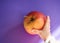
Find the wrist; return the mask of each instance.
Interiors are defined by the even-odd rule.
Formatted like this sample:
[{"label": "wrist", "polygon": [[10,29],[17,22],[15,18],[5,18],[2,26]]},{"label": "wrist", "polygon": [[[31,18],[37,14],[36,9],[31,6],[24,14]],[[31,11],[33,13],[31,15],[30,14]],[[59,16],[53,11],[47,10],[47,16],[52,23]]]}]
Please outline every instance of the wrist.
[{"label": "wrist", "polygon": [[44,40],[45,41],[52,36],[51,35],[50,33],[49,36],[48,34]]}]

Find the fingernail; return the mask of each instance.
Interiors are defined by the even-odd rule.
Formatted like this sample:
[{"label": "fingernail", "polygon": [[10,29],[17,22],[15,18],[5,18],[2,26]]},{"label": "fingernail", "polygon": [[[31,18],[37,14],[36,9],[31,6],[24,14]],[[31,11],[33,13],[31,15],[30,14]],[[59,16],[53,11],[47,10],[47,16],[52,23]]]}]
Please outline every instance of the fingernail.
[{"label": "fingernail", "polygon": [[31,31],[34,32],[34,30]]},{"label": "fingernail", "polygon": [[48,15],[47,17],[49,17]]}]

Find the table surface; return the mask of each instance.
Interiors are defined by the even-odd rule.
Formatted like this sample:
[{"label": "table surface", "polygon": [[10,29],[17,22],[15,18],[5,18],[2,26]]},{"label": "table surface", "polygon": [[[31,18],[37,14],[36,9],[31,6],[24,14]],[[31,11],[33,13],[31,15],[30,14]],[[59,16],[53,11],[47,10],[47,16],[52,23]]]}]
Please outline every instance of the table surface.
[{"label": "table surface", "polygon": [[42,41],[39,36],[35,35],[31,35],[27,33],[24,29],[23,24],[24,16],[26,15],[31,11],[38,11],[42,12],[46,15],[49,15],[51,20],[51,32],[53,36],[57,39],[60,39],[60,28],[59,30],[60,26],[60,1],[58,0],[14,0],[16,1],[12,0],[8,1],[10,0],[1,0],[0,3],[0,43],[41,43]]}]

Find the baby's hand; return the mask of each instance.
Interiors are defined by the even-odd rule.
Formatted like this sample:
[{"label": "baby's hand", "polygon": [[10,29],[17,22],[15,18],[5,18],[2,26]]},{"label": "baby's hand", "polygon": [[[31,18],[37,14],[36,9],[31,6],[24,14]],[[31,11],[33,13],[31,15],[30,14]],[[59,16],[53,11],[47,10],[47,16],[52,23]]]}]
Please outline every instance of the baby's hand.
[{"label": "baby's hand", "polygon": [[45,25],[43,29],[44,30],[35,30],[35,29],[31,31],[37,34],[44,40],[46,40],[49,35],[51,35],[50,30],[50,19],[48,15],[47,17],[46,24]]}]

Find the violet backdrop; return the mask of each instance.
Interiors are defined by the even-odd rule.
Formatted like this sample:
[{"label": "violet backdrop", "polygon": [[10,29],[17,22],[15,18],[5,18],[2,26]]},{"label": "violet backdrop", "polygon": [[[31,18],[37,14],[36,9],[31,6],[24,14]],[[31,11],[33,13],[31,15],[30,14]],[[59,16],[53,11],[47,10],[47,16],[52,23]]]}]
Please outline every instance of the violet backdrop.
[{"label": "violet backdrop", "polygon": [[0,0],[0,43],[44,43],[42,41],[44,40],[40,39],[40,37],[36,35],[31,35],[27,33],[24,29],[23,24],[24,16],[26,15],[31,11],[38,11],[42,12],[46,15],[49,15],[51,19],[51,30],[52,36],[53,36],[58,40],[60,40],[60,1],[58,0]]}]

